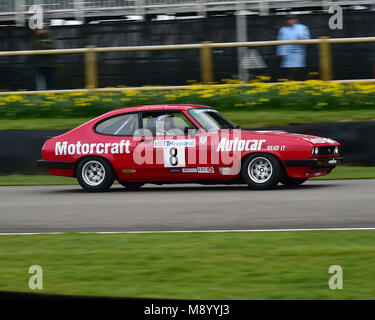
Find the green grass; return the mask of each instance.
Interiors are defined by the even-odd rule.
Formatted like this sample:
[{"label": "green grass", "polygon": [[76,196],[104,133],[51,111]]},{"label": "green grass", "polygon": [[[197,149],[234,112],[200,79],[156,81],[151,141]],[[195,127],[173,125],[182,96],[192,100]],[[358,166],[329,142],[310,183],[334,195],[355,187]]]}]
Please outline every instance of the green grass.
[{"label": "green grass", "polygon": [[[24,186],[43,185],[72,185],[77,184],[77,180],[75,178],[63,177],[48,175],[6,175],[4,176],[0,176],[0,186],[19,186],[26,185]],[[364,167],[360,166],[339,166],[332,171],[329,175],[321,177],[311,179],[316,180],[325,180],[348,179],[375,179],[375,166]]]},{"label": "green grass", "polygon": [[[303,231],[299,232],[219,233],[141,234],[78,234],[11,236],[0,236],[0,289],[6,291],[32,292],[28,287],[28,268],[33,265],[40,265],[43,269],[44,279],[44,293],[108,296],[191,299],[375,299],[375,231]],[[343,269],[343,290],[330,290],[328,286],[329,277],[328,270],[331,265],[340,265]]]},{"label": "green grass", "polygon": [[[375,120],[375,110],[343,110],[339,112],[335,111],[299,111],[277,110],[253,111],[236,110],[234,111],[227,111],[221,112],[224,116],[243,127],[279,126],[285,126],[298,123],[327,122],[361,121],[370,120]],[[18,119],[5,119],[0,120],[0,130],[15,129],[41,130],[56,129],[72,129],[92,119],[87,116],[82,118],[40,118]]]},{"label": "green grass", "polygon": [[279,126],[287,126],[293,124],[297,124],[323,122],[337,122],[360,121],[375,120],[375,110],[343,110],[339,112],[335,111],[303,111],[281,110],[255,111],[244,111],[228,111],[222,112],[224,116],[243,127]]},{"label": "green grass", "polygon": [[90,120],[90,118],[70,118],[66,119],[52,118],[48,119],[42,118],[33,118],[29,119],[0,119],[0,130],[18,129],[21,130],[42,130],[65,129],[72,129]]},{"label": "green grass", "polygon": [[311,179],[313,180],[326,180],[349,179],[374,179],[375,177],[375,166],[339,166],[334,169],[331,173],[325,176],[314,178]]},{"label": "green grass", "polygon": [[5,175],[0,177],[0,186],[26,186],[49,185],[64,185],[79,184],[75,178],[55,176],[51,175]]}]

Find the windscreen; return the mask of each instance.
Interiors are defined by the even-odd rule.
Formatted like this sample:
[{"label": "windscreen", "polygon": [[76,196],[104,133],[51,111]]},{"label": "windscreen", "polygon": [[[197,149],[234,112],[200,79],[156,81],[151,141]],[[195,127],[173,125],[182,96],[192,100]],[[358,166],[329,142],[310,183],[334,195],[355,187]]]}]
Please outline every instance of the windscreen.
[{"label": "windscreen", "polygon": [[238,127],[230,121],[223,117],[220,113],[213,109],[203,109],[195,108],[188,111],[191,116],[199,123],[201,127],[207,131],[213,131],[225,129],[235,129]]}]

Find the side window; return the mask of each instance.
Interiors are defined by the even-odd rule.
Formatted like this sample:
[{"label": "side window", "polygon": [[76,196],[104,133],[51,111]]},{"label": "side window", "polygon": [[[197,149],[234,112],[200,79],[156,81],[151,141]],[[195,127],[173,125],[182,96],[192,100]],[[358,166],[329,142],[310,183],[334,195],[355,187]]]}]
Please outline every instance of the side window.
[{"label": "side window", "polygon": [[115,116],[103,121],[96,126],[95,131],[98,133],[106,135],[125,136],[133,136],[135,132],[138,128],[138,114],[127,114],[123,115]]},{"label": "side window", "polygon": [[165,111],[167,112],[144,112],[142,116],[143,128],[147,130],[146,133],[150,133],[154,136],[181,136],[185,135],[185,130],[188,128],[195,128],[192,122],[181,112]]}]

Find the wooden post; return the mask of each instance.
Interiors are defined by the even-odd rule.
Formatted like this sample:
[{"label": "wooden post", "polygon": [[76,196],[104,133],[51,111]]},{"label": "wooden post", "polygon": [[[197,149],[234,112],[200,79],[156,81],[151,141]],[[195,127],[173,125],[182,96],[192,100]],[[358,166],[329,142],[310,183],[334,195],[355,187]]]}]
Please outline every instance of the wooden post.
[{"label": "wooden post", "polygon": [[97,61],[97,55],[95,50],[95,46],[87,46],[88,51],[86,51],[85,56],[85,68],[86,84],[86,88],[89,89],[93,89],[98,87],[98,82]]},{"label": "wooden post", "polygon": [[332,60],[331,45],[332,44],[328,41],[329,37],[320,37],[319,50],[319,60],[320,68],[321,80],[328,81],[333,79]]},{"label": "wooden post", "polygon": [[212,53],[212,49],[210,45],[211,42],[206,41],[201,43],[203,46],[200,50],[200,58],[201,78],[201,82],[204,84],[208,84],[214,80],[213,77],[213,64]]}]

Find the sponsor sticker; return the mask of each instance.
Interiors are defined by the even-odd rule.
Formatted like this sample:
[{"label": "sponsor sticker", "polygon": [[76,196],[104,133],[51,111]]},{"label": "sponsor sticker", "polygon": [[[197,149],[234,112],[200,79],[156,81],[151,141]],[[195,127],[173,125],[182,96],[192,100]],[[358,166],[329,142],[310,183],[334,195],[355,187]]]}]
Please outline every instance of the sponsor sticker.
[{"label": "sponsor sticker", "polygon": [[198,167],[197,169],[198,173],[214,173],[214,167]]},{"label": "sponsor sticker", "polygon": [[190,139],[186,140],[165,140],[165,146],[168,147],[195,147],[195,139]]},{"label": "sponsor sticker", "polygon": [[233,174],[232,171],[233,171],[231,167],[223,167],[219,168],[219,170],[220,174],[225,175],[229,175]]},{"label": "sponsor sticker", "polygon": [[285,151],[286,147],[285,145],[268,145],[267,148],[268,151]]},{"label": "sponsor sticker", "polygon": [[183,168],[182,171],[184,173],[195,173],[197,172],[197,168]]},{"label": "sponsor sticker", "polygon": [[337,160],[336,159],[332,159],[327,162],[330,164],[337,164]]},{"label": "sponsor sticker", "polygon": [[154,148],[163,148],[164,146],[164,140],[154,140]]},{"label": "sponsor sticker", "polygon": [[223,138],[218,145],[217,149],[218,153],[220,151],[258,151],[262,149],[262,144],[266,142],[266,140],[256,140],[258,139],[250,140],[241,140],[237,138],[233,140],[228,140],[227,138]]},{"label": "sponsor sticker", "polygon": [[169,140],[154,140],[154,148],[175,147],[195,147],[195,139],[174,140],[171,139]]},{"label": "sponsor sticker", "polygon": [[62,141],[64,142],[59,141],[55,143],[55,156],[61,155],[88,154],[121,154],[125,153],[130,154],[130,140],[122,140],[118,143],[82,143],[79,141],[76,143],[69,143],[66,141]]}]

